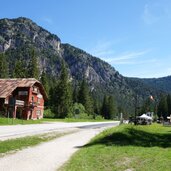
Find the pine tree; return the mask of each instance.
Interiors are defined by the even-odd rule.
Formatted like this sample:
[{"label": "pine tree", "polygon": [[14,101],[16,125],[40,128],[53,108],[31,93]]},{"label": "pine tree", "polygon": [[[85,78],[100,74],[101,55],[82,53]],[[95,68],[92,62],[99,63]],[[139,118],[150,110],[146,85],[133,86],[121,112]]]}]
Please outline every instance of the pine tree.
[{"label": "pine tree", "polygon": [[159,117],[163,116],[164,119],[166,119],[168,112],[168,107],[167,100],[166,96],[162,95],[161,96],[158,106],[158,112],[157,113]]},{"label": "pine tree", "polygon": [[94,113],[98,115],[100,115],[101,111],[100,110],[100,105],[98,101],[96,100],[94,100]]},{"label": "pine tree", "polygon": [[109,112],[108,108],[109,110],[108,103],[108,98],[105,94],[103,101],[101,112],[103,117],[106,119],[109,119],[110,117]]},{"label": "pine tree", "polygon": [[23,64],[22,60],[17,60],[15,64],[14,73],[14,77],[17,78],[25,78],[26,76],[26,70],[24,66],[24,62]]},{"label": "pine tree", "polygon": [[38,62],[37,55],[36,57],[35,51],[33,48],[31,52],[31,57],[29,65],[28,73],[28,77],[32,78],[39,79],[39,75]]},{"label": "pine tree", "polygon": [[42,84],[43,85],[45,90],[48,95],[49,93],[49,88],[48,79],[46,74],[43,70],[41,77],[41,80],[40,80]]},{"label": "pine tree", "polygon": [[73,103],[77,103],[78,101],[78,88],[76,86],[73,91]]},{"label": "pine tree", "polygon": [[168,111],[168,115],[171,115],[171,95],[169,94],[167,95],[167,99]]},{"label": "pine tree", "polygon": [[55,107],[57,111],[57,113],[56,117],[63,118],[64,118],[70,113],[72,105],[72,89],[71,84],[69,80],[67,70],[65,65],[64,62],[62,62],[61,73],[58,85],[56,86],[55,91],[56,99],[54,99],[56,103],[56,107]]},{"label": "pine tree", "polygon": [[108,109],[109,115],[109,119],[112,119],[116,117],[117,110],[116,103],[113,96],[109,96],[108,101]]},{"label": "pine tree", "polygon": [[139,113],[143,114],[141,113],[154,112],[155,110],[155,103],[152,101],[154,100],[152,100],[148,97],[143,104],[141,108],[141,112]]},{"label": "pine tree", "polygon": [[8,76],[8,65],[7,60],[5,54],[1,53],[0,54],[0,78],[7,78]]},{"label": "pine tree", "polygon": [[82,104],[85,108],[88,114],[93,114],[93,100],[90,93],[89,89],[88,84],[87,84],[85,79],[84,78],[81,84],[78,96],[78,102]]},{"label": "pine tree", "polygon": [[116,117],[117,112],[117,108],[116,103],[113,96],[109,96],[108,98],[105,94],[103,101],[102,108],[101,112],[103,117],[106,119],[112,119]]}]

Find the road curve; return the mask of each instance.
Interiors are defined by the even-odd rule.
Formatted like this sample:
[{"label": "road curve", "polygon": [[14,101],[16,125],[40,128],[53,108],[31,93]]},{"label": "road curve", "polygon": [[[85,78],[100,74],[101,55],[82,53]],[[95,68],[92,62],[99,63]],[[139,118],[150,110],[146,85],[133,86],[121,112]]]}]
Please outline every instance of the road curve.
[{"label": "road curve", "polygon": [[73,153],[77,151],[80,147],[88,143],[90,140],[92,138],[103,130],[112,126],[115,126],[119,124],[119,122],[115,122],[111,123],[99,123],[101,124],[95,123],[79,124],[71,125],[75,127],[80,127],[77,132],[56,139],[36,146],[27,148],[17,152],[13,154],[9,154],[1,158],[0,159],[0,169],[4,171],[55,171],[59,168],[70,158]]}]

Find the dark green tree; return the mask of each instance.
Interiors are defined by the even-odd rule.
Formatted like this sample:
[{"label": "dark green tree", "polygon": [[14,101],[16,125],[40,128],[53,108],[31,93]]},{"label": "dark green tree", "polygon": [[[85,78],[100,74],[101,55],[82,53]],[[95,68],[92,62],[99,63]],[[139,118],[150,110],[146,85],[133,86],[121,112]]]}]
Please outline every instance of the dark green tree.
[{"label": "dark green tree", "polygon": [[169,94],[167,95],[167,99],[168,111],[168,115],[171,115],[171,95]]},{"label": "dark green tree", "polygon": [[165,95],[161,95],[160,100],[158,105],[158,109],[157,113],[160,118],[162,115],[165,120],[166,118],[168,113],[168,109],[167,98]]},{"label": "dark green tree", "polygon": [[105,94],[103,101],[102,108],[101,112],[103,117],[106,119],[112,119],[116,117],[117,111],[117,107],[114,97],[112,96],[107,97]]},{"label": "dark green tree", "polygon": [[112,119],[116,117],[117,112],[117,108],[116,103],[113,96],[109,96],[108,101],[108,109],[109,115],[109,119]]},{"label": "dark green tree", "polygon": [[54,88],[55,87],[50,87],[49,92],[48,98],[49,96],[48,103],[49,107],[53,110],[55,111],[53,112],[57,112],[54,110],[57,110],[56,106],[55,108],[57,102],[56,95],[55,91],[56,91],[57,88],[56,87]]},{"label": "dark green tree", "polygon": [[45,90],[48,95],[49,93],[49,87],[47,74],[43,71],[41,76],[41,80],[40,80],[42,84],[43,85]]},{"label": "dark green tree", "polygon": [[109,110],[108,102],[108,98],[105,94],[103,101],[101,112],[102,115],[105,119],[109,119],[110,117],[109,112],[108,108]]},{"label": "dark green tree", "polygon": [[46,103],[44,104],[47,108],[50,104],[49,95],[49,86],[47,74],[43,71],[41,75],[41,79],[40,80],[45,90],[48,97],[48,100],[44,102]]},{"label": "dark green tree", "polygon": [[31,55],[31,57],[28,68],[28,77],[33,78],[39,79],[39,72],[38,63],[38,59],[34,49],[32,49],[31,52],[30,57]]},{"label": "dark green tree", "polygon": [[94,100],[94,113],[98,115],[102,114],[101,113],[100,108],[100,104],[98,100]]},{"label": "dark green tree", "polygon": [[26,76],[26,70],[24,64],[22,60],[18,60],[15,62],[14,75],[12,75],[16,78],[25,78]]},{"label": "dark green tree", "polygon": [[153,99],[152,100],[150,95],[144,102],[141,108],[140,113],[141,114],[149,112],[154,112],[155,110],[155,103]]},{"label": "dark green tree", "polygon": [[77,103],[78,101],[78,88],[76,87],[74,87],[73,94],[73,103]]},{"label": "dark green tree", "polygon": [[6,57],[4,53],[0,53],[0,78],[7,78],[8,76],[8,65]]},{"label": "dark green tree", "polygon": [[57,113],[56,117],[63,118],[70,114],[72,105],[72,90],[71,83],[69,79],[68,73],[65,65],[63,61],[62,64],[60,78],[58,84],[55,89],[55,93],[56,97],[53,97],[56,104],[55,107]]},{"label": "dark green tree", "polygon": [[88,85],[85,79],[82,80],[84,81],[82,81],[78,95],[78,102],[80,103],[84,106],[86,110],[89,115],[92,114],[93,114],[94,110],[93,112],[93,100],[91,95],[90,92]]}]

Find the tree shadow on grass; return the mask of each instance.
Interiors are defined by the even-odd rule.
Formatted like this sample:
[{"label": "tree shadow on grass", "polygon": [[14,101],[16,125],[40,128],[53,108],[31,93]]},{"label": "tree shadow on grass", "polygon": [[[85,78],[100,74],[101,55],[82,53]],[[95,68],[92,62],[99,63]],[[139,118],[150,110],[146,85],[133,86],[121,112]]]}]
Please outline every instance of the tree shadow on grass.
[{"label": "tree shadow on grass", "polygon": [[171,133],[151,133],[140,130],[139,130],[132,128],[128,128],[123,132],[116,132],[114,133],[99,139],[93,141],[86,145],[84,146],[86,147],[95,145],[99,144],[103,144],[107,146],[113,145],[122,146],[127,146],[131,145],[131,146],[150,147],[155,147],[155,146],[164,148],[171,147]]}]

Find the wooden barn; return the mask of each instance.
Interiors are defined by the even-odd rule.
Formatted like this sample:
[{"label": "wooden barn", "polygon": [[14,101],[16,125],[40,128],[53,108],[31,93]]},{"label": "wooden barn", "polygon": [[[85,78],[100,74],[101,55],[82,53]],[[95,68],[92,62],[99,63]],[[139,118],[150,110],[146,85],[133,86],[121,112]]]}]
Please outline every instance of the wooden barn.
[{"label": "wooden barn", "polygon": [[2,114],[8,117],[24,119],[39,119],[43,118],[44,106],[44,101],[47,100],[47,96],[45,91],[41,83],[37,80],[33,78],[19,78],[15,79],[0,79],[0,114]]}]

